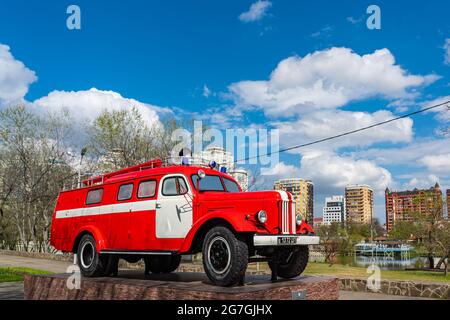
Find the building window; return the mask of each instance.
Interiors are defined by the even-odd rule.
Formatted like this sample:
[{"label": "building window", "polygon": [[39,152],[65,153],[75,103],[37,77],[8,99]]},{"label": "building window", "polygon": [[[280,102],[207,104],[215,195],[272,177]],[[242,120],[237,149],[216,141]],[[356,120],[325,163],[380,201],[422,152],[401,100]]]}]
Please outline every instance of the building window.
[{"label": "building window", "polygon": [[102,201],[103,189],[101,188],[102,189],[97,189],[91,190],[88,192],[86,200],[86,204],[96,204],[101,202]]}]

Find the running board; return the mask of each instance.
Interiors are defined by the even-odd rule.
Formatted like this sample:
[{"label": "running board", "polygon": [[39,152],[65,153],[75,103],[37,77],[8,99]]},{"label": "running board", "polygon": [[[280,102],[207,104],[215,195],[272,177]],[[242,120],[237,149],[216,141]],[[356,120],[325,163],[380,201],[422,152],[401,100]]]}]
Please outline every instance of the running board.
[{"label": "running board", "polygon": [[121,251],[115,250],[103,250],[99,252],[102,254],[111,254],[130,255],[172,255],[177,253],[174,251],[129,251],[125,250]]}]

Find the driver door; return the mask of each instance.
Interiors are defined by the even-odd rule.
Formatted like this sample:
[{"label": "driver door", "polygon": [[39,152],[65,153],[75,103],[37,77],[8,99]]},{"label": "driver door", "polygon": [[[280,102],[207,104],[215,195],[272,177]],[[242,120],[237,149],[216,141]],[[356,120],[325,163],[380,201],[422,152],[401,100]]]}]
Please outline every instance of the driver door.
[{"label": "driver door", "polygon": [[156,238],[185,238],[192,226],[193,220],[192,197],[192,192],[186,178],[182,175],[177,174],[175,175],[168,175],[164,177],[159,185],[158,198],[156,204]]}]

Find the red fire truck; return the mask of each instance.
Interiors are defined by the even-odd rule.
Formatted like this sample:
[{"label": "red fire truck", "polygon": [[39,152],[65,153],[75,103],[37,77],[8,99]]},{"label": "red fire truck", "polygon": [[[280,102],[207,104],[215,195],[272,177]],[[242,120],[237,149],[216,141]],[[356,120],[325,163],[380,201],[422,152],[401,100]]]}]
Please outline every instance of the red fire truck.
[{"label": "red fire truck", "polygon": [[308,246],[319,242],[312,229],[296,212],[291,194],[283,191],[242,192],[241,187],[231,176],[214,168],[180,165],[163,166],[162,161],[158,159],[86,180],[80,188],[62,191],[58,197],[51,227],[51,243],[56,249],[77,254],[77,262],[84,277],[109,276],[117,273],[117,265],[120,258],[130,262],[145,260],[145,273],[170,273],[180,265],[181,256],[202,252],[204,269],[209,279],[216,285],[229,286],[242,282],[249,262],[268,261],[273,277],[292,278],[302,273],[307,264],[309,251]]}]

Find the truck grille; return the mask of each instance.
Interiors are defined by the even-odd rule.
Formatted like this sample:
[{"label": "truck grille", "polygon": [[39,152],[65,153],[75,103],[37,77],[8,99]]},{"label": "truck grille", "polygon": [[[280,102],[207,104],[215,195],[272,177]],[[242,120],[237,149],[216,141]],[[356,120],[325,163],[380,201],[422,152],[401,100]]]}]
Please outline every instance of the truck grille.
[{"label": "truck grille", "polygon": [[296,233],[296,222],[295,217],[296,211],[294,202],[290,202],[286,200],[282,200],[280,205],[281,207],[281,230],[282,234],[292,234]]}]

